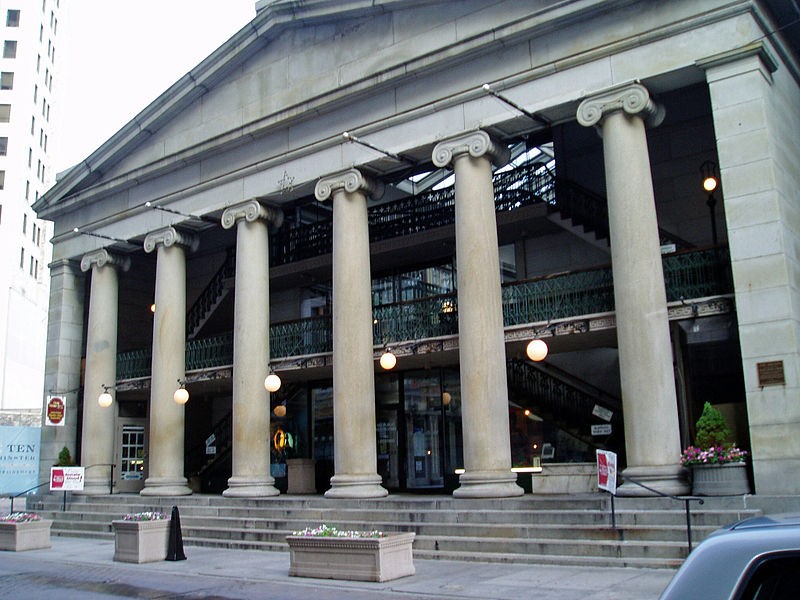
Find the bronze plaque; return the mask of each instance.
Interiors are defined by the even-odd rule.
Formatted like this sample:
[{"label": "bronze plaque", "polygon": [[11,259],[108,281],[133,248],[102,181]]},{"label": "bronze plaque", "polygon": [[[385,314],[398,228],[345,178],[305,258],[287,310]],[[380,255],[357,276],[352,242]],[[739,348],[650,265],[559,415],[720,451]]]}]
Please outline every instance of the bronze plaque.
[{"label": "bronze plaque", "polygon": [[769,361],[771,362],[756,363],[759,383],[761,387],[769,385],[785,385],[785,379],[784,374],[783,361]]}]

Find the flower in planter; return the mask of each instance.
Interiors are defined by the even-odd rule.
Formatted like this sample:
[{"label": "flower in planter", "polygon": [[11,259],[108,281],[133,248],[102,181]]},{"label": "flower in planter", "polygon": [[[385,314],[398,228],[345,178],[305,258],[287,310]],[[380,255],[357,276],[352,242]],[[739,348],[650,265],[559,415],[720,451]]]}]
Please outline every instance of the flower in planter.
[{"label": "flower in planter", "polygon": [[34,513],[15,512],[6,515],[0,516],[0,521],[4,522],[17,523],[21,523],[37,521],[41,520],[40,516]]},{"label": "flower in planter", "polygon": [[727,446],[713,446],[707,449],[690,446],[683,451],[680,461],[681,465],[688,467],[694,465],[707,465],[735,463],[744,461],[748,453],[733,445]]},{"label": "flower in planter", "polygon": [[386,537],[387,534],[376,530],[367,532],[353,531],[348,531],[340,530],[335,527],[323,524],[315,528],[308,527],[301,531],[296,531],[291,534],[295,536],[314,537],[330,537],[353,538],[377,538]]},{"label": "flower in planter", "polygon": [[144,521],[163,520],[168,519],[171,517],[164,513],[152,511],[145,512],[141,512],[129,514],[126,514],[123,518],[124,521]]}]

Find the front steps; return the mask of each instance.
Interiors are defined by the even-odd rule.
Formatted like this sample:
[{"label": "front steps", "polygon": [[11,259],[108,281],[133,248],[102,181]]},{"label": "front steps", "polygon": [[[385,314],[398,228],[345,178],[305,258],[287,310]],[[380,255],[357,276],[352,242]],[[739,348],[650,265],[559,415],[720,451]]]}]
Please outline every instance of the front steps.
[{"label": "front steps", "polygon": [[[265,499],[234,499],[211,495],[156,498],[122,494],[99,496],[68,496],[65,513],[61,511],[63,496],[59,494],[29,497],[27,508],[53,520],[52,535],[112,538],[110,522],[127,513],[154,510],[169,513],[174,505],[179,507],[184,545],[286,551],[285,536],[300,529],[325,523],[349,530],[415,531],[414,554],[416,558],[565,565],[670,568],[679,566],[687,554],[686,523],[683,503],[659,498],[616,498],[616,529],[612,528],[609,495],[597,494],[562,496],[527,495],[519,498],[470,500],[441,496],[392,495],[386,498],[365,500],[340,500],[314,496],[281,496]],[[719,527],[761,512],[745,506],[740,497],[707,498],[702,506],[692,501],[692,537],[695,544]]]}]

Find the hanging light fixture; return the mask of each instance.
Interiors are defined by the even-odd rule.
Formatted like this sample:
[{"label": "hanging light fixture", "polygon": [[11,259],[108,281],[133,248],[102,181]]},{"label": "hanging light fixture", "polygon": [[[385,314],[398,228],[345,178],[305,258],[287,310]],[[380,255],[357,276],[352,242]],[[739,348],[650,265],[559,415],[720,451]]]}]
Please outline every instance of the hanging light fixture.
[{"label": "hanging light fixture", "polygon": [[387,347],[384,352],[381,356],[379,362],[380,366],[385,370],[389,371],[395,367],[397,362],[397,358],[395,354]]},{"label": "hanging light fixture", "polygon": [[271,393],[277,392],[280,388],[282,384],[281,378],[276,374],[270,364],[269,369],[269,373],[264,381],[264,386],[267,391]]},{"label": "hanging light fixture", "polygon": [[545,359],[549,351],[546,342],[538,338],[536,338],[528,343],[526,349],[526,353],[530,361],[539,362]]},{"label": "hanging light fixture", "polygon": [[174,392],[173,399],[177,404],[184,405],[188,402],[189,398],[189,393],[185,386],[185,381],[178,379],[179,388]]},{"label": "hanging light fixture", "polygon": [[444,406],[448,406],[451,402],[452,400],[452,396],[449,392],[445,391],[444,391],[442,395],[442,402]]},{"label": "hanging light fixture", "polygon": [[285,402],[283,402],[279,404],[273,409],[273,414],[274,412],[275,416],[281,418],[285,416],[287,412],[287,410]]},{"label": "hanging light fixture", "polygon": [[109,391],[114,386],[108,386],[104,384],[100,384],[103,391],[98,397],[98,403],[100,407],[105,408],[109,407],[113,402],[113,398]]}]

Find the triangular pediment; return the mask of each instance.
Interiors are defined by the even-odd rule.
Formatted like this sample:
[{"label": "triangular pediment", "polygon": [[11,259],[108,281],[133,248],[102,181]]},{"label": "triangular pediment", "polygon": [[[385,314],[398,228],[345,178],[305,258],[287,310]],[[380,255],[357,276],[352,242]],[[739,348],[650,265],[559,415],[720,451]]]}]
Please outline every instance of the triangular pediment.
[{"label": "triangular pediment", "polygon": [[421,0],[347,1],[314,0],[301,3],[279,0],[262,4],[256,17],[190,72],[181,78],[81,163],[62,174],[57,183],[34,207],[47,219],[61,200],[96,186],[123,185],[134,176],[139,184],[147,173],[158,173],[179,162],[232,148],[244,136],[254,137],[278,124],[302,120],[310,110],[321,111],[328,104],[346,101],[347,95],[366,95],[373,87],[390,80],[413,77],[413,68],[431,68],[431,60],[452,59],[453,54],[474,52],[471,34],[487,30],[487,15],[506,23],[529,11],[525,2],[507,2],[515,10],[489,12],[482,0],[446,1]]}]

